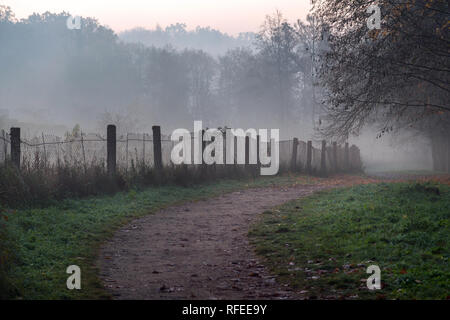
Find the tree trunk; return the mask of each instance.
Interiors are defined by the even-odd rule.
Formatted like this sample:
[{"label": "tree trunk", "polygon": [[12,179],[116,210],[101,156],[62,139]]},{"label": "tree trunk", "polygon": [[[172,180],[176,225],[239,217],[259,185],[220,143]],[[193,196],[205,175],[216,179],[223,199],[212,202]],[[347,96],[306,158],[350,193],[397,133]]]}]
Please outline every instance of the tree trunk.
[{"label": "tree trunk", "polygon": [[440,134],[434,134],[431,139],[431,144],[433,164],[433,171],[448,172],[449,170],[448,166],[449,158],[449,148],[450,141],[449,143],[450,138],[444,136]]}]

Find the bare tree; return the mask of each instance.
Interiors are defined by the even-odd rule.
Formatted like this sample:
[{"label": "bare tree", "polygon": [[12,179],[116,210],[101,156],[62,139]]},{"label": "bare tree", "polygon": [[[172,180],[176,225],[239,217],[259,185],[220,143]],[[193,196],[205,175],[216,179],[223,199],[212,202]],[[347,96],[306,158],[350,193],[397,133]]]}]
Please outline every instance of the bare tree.
[{"label": "bare tree", "polygon": [[[427,121],[436,122],[435,118],[442,119],[437,122],[448,129],[448,122],[450,94],[449,89],[450,56],[449,27],[448,19],[449,11],[447,1],[407,1],[387,0],[379,1],[323,0],[315,2],[314,13],[325,23],[329,25],[332,37],[330,43],[331,51],[326,55],[321,71],[322,82],[328,90],[327,102],[328,122],[322,133],[328,136],[346,137],[350,134],[357,134],[365,123],[380,120],[382,133],[391,130],[396,126],[413,126],[416,122]],[[369,5],[376,3],[382,8],[381,30],[369,30],[366,24],[369,16],[366,12]]]}]

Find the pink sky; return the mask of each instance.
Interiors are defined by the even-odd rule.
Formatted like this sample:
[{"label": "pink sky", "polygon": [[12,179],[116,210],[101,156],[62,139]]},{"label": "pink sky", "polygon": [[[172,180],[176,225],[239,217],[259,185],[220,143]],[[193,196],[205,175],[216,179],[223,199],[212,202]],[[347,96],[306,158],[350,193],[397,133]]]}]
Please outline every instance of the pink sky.
[{"label": "pink sky", "polygon": [[257,31],[266,15],[275,12],[278,8],[289,21],[300,19],[304,20],[310,7],[310,0],[1,0],[1,4],[10,6],[15,13],[17,18],[24,18],[34,12],[41,13],[48,11],[58,13],[62,11],[69,12],[73,15],[89,16],[97,18],[101,24],[107,25],[117,32],[139,26],[147,28],[153,28],[158,24],[164,27],[173,23],[180,22],[185,22],[190,30],[198,26],[209,26],[231,34],[235,34],[245,31]]}]

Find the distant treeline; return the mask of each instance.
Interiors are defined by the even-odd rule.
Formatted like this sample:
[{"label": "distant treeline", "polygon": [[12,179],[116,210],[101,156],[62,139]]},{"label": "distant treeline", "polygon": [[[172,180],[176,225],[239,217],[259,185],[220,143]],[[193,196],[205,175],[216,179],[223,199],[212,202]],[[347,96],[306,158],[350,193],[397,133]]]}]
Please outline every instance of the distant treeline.
[{"label": "distant treeline", "polygon": [[169,45],[181,50],[187,48],[201,50],[213,55],[218,56],[225,54],[229,50],[234,49],[238,47],[253,48],[256,38],[256,34],[251,32],[244,32],[240,33],[236,36],[232,36],[209,27],[203,27],[197,26],[194,30],[188,31],[185,23],[175,23],[163,29],[158,24],[154,29],[136,28],[119,33],[119,38],[125,42],[132,43],[141,43],[147,46],[153,46],[161,48]]},{"label": "distant treeline", "polygon": [[[254,36],[254,49],[248,47],[250,34],[232,38],[208,28],[199,28],[193,32],[186,32],[184,25],[177,24],[162,30],[149,31],[135,30],[122,34],[123,41],[111,30],[91,18],[82,18],[80,30],[69,30],[66,25],[68,13],[54,13],[34,14],[25,19],[17,20],[9,7],[0,6],[0,109],[13,111],[11,116],[22,121],[73,125],[78,122],[85,130],[94,130],[104,127],[105,123],[115,123],[126,132],[147,130],[152,124],[160,124],[169,129],[190,126],[194,120],[203,120],[206,126],[215,127],[227,125],[232,127],[281,128],[283,136],[298,136],[305,139],[310,136],[312,124],[312,92],[310,44],[311,28],[301,22],[287,23],[279,13],[267,18],[260,32]],[[203,40],[213,46],[223,40],[229,47],[238,46],[217,57],[202,50],[180,48],[184,46],[195,47]],[[153,46],[127,42],[137,40],[139,34],[147,35],[151,39],[162,38]],[[156,47],[169,41],[173,39],[172,46]],[[146,42],[144,35],[141,42]]]}]

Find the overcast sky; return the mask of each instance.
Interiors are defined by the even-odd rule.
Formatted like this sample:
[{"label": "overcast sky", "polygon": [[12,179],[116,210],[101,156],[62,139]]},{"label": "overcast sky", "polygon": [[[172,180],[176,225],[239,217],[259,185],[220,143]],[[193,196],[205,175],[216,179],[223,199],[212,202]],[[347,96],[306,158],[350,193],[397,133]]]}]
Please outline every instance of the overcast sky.
[{"label": "overcast sky", "polygon": [[305,18],[310,6],[310,0],[0,0],[0,4],[10,6],[15,13],[17,18],[25,18],[34,12],[41,13],[48,11],[56,13],[63,11],[69,12],[73,15],[79,15],[97,18],[101,24],[107,25],[117,32],[139,26],[149,28],[153,28],[158,24],[164,27],[173,23],[180,22],[185,22],[190,30],[198,26],[209,26],[230,34],[235,34],[245,31],[257,31],[266,15],[272,13],[276,10],[280,10],[289,21],[294,21]]}]

